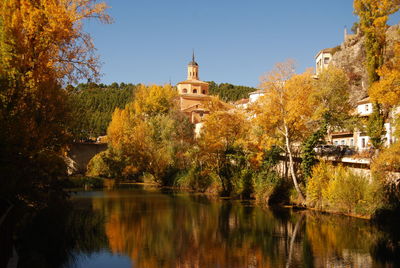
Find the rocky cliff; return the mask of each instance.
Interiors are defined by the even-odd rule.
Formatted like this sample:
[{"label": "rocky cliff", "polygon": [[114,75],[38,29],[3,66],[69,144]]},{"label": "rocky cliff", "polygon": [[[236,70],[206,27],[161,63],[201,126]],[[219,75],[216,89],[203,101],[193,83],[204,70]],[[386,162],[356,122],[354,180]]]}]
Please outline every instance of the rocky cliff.
[{"label": "rocky cliff", "polygon": [[[368,82],[367,72],[365,70],[365,61],[366,55],[364,46],[365,38],[360,34],[356,34],[354,35],[347,35],[343,43],[333,50],[334,54],[331,61],[331,64],[337,67],[344,69],[348,75],[351,85],[351,92],[350,96],[351,102],[355,105],[358,101],[367,96]],[[393,47],[394,43],[400,41],[400,25],[393,25],[387,31],[387,45],[385,53],[385,60],[390,59],[393,55]]]}]

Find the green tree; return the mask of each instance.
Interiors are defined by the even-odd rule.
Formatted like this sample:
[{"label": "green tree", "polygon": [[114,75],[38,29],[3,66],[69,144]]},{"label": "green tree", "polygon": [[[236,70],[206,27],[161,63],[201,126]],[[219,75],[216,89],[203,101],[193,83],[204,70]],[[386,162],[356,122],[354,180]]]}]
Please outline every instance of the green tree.
[{"label": "green tree", "polygon": [[112,114],[116,108],[123,109],[128,102],[132,101],[134,93],[139,85],[126,84],[122,83],[119,88],[102,84],[102,85],[92,84],[81,84],[72,90],[68,90],[68,105],[71,110],[71,119],[68,123],[70,131],[75,140],[85,140],[94,137],[106,135],[108,125],[111,121]]},{"label": "green tree", "polygon": [[312,118],[315,122],[317,130],[304,142],[302,152],[302,168],[305,177],[310,177],[312,166],[317,162],[314,148],[320,143],[322,143],[329,130],[329,132],[347,127],[352,120],[350,115],[351,106],[349,100],[349,82],[347,76],[342,69],[331,66],[319,74],[318,79],[314,82],[315,84],[311,99],[315,108]]},{"label": "green tree", "polygon": [[233,85],[228,83],[222,83],[218,84],[213,81],[207,83],[209,83],[209,94],[219,96],[220,99],[224,101],[229,102],[236,101],[241,99],[245,99],[249,97],[249,93],[258,90],[255,88],[244,86]]}]

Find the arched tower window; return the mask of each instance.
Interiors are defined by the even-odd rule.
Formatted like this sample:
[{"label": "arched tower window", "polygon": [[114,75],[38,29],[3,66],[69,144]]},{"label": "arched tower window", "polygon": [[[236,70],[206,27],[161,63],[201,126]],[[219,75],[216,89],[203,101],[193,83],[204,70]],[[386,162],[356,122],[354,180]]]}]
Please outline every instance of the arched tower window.
[{"label": "arched tower window", "polygon": [[206,90],[202,90],[202,94],[206,94]]},{"label": "arched tower window", "polygon": [[187,93],[187,89],[185,87],[182,91],[183,93]]},{"label": "arched tower window", "polygon": [[195,93],[193,94],[197,93],[197,89],[193,89],[192,93]]}]

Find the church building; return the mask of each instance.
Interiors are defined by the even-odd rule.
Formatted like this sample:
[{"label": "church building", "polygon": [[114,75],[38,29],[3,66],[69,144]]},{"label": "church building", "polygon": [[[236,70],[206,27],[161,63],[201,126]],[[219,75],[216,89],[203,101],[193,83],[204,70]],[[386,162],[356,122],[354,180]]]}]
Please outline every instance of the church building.
[{"label": "church building", "polygon": [[187,80],[177,83],[177,89],[179,94],[181,111],[189,117],[191,122],[194,124],[200,123],[205,115],[206,116],[209,112],[206,106],[206,102],[208,102],[210,98],[208,94],[209,94],[209,84],[203,81],[199,80],[199,66],[195,59],[194,53],[193,52],[192,61],[188,63],[187,72]]}]

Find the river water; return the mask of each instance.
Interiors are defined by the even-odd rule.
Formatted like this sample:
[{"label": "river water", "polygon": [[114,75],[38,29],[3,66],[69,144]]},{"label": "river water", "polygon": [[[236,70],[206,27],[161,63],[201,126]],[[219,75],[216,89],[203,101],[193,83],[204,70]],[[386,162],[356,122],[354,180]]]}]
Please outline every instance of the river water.
[{"label": "river water", "polygon": [[249,203],[206,198],[201,195],[168,192],[151,187],[133,186],[115,190],[80,192],[72,197],[75,208],[89,213],[80,214],[79,221],[92,227],[82,234],[82,241],[71,249],[70,258],[60,267],[69,268],[133,267],[148,268],[172,267],[170,268],[213,267],[241,268],[248,267],[395,267],[398,259],[392,249],[400,245],[390,235],[367,221],[343,216],[322,214],[309,211],[293,211],[289,209],[262,209]]}]

